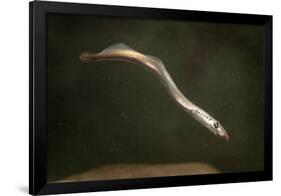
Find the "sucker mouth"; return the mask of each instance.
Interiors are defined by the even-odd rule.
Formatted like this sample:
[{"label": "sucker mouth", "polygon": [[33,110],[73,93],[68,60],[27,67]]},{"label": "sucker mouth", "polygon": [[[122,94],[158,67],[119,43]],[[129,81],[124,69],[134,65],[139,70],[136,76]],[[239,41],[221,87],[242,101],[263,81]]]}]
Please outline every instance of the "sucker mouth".
[{"label": "sucker mouth", "polygon": [[216,133],[216,136],[226,141],[227,143],[229,141],[229,137],[226,133],[220,134],[221,133]]}]

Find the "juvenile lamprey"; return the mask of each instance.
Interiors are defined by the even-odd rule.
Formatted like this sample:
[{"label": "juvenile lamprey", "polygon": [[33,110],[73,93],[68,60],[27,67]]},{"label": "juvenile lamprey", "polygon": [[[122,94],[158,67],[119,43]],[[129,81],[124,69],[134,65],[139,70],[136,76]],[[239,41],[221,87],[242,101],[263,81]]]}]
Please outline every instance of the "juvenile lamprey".
[{"label": "juvenile lamprey", "polygon": [[152,56],[143,54],[133,49],[122,43],[118,43],[110,46],[99,53],[85,52],[80,55],[80,60],[85,63],[90,63],[95,61],[112,60],[125,61],[134,63],[142,66],[154,74],[162,83],[165,87],[169,94],[183,110],[189,114],[198,121],[210,131],[218,137],[228,141],[229,139],[228,135],[225,130],[219,122],[209,114],[186,98],[177,87],[170,75],[166,69],[163,63],[159,58]]}]

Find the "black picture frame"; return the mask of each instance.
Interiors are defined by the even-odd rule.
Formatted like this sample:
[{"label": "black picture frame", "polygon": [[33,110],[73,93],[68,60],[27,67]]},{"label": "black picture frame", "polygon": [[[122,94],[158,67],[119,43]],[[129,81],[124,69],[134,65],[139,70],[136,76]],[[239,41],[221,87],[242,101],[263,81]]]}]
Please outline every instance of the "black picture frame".
[{"label": "black picture frame", "polygon": [[[194,185],[258,181],[272,180],[272,16],[268,15],[262,15],[242,14],[211,12],[148,8],[116,6],[70,3],[35,1],[29,3],[30,44],[30,69],[30,102],[29,104],[30,118],[29,147],[30,151],[29,166],[29,193],[33,195],[42,194],[74,193],[83,192],[147,188]],[[85,15],[118,16],[159,19],[204,21],[208,21],[220,23],[257,24],[264,25],[265,33],[265,48],[264,52],[265,58],[264,66],[265,76],[265,103],[264,166],[264,171],[250,172],[242,172],[202,175],[167,177],[157,177],[141,179],[115,180],[84,182],[47,183],[47,78],[46,63],[47,59],[46,48],[46,15],[50,13],[70,14]]]}]

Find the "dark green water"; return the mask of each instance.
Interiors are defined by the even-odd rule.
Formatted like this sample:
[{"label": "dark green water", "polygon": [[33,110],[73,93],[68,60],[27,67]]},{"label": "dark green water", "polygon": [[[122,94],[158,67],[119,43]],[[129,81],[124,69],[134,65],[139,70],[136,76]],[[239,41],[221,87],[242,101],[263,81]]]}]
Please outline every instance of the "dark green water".
[{"label": "dark green water", "polygon": [[[86,16],[56,15],[48,15],[48,127],[48,181],[56,180],[103,165],[129,163],[159,164],[197,162],[202,162],[210,164],[225,172],[252,171],[263,170],[264,126],[264,68],[263,44],[264,30],[262,26],[254,25],[220,24],[213,23],[134,19]],[[109,61],[86,64],[80,62],[79,55],[85,51],[98,52],[110,45],[118,42],[122,42],[139,51],[161,58],[170,74],[181,91],[192,101],[220,121],[230,135],[230,140],[227,144],[217,138],[209,131],[187,114],[171,99],[162,85],[151,73],[139,66],[130,63]]]}]

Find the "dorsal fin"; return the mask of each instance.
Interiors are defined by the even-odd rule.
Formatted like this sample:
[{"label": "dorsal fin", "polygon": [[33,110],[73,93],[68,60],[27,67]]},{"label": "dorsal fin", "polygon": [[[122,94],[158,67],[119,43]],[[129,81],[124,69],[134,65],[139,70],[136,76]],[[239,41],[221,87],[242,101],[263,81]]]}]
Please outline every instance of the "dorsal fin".
[{"label": "dorsal fin", "polygon": [[[117,51],[132,51],[137,52],[137,51],[131,48],[127,45],[123,43],[118,43],[114,44],[104,49],[101,53],[109,53]],[[163,62],[158,58],[154,56],[148,55],[144,55],[147,57],[151,59],[159,64],[163,65]]]},{"label": "dorsal fin", "polygon": [[162,60],[157,57],[150,55],[145,55],[150,58],[159,64],[162,64],[163,66],[163,64]]},{"label": "dorsal fin", "polygon": [[123,43],[116,43],[118,44],[114,44],[104,49],[101,53],[105,53],[110,52],[118,51],[122,50],[121,51],[123,50],[136,51],[125,44]]}]

